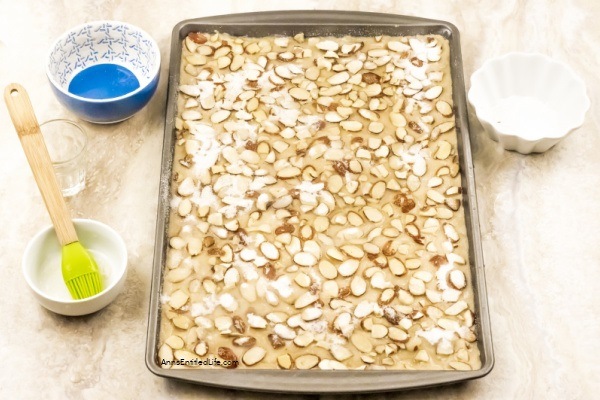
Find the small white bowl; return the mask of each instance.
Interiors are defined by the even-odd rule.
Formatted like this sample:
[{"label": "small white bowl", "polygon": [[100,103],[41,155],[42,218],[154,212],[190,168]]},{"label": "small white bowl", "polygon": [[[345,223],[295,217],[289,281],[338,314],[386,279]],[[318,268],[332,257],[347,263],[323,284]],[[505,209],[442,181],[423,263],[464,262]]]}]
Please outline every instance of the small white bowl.
[{"label": "small white bowl", "polygon": [[105,307],[113,301],[122,290],[125,282],[127,265],[127,250],[124,242],[116,231],[104,224],[97,221],[86,219],[76,219],[73,221],[80,241],[86,249],[92,253],[100,269],[103,280],[103,291],[96,295],[85,299],[77,300],[72,299],[62,278],[61,259],[61,247],[52,226],[48,226],[34,236],[26,247],[22,263],[23,272],[26,280],[34,295],[41,305],[49,310],[59,314],[70,316],[78,316],[93,313]]},{"label": "small white bowl", "polygon": [[584,83],[571,68],[564,64],[541,54],[511,53],[488,61],[471,76],[471,88],[468,94],[468,98],[479,120],[492,139],[501,143],[504,148],[526,154],[534,152],[539,153],[546,151],[583,124],[586,113],[590,106]]}]

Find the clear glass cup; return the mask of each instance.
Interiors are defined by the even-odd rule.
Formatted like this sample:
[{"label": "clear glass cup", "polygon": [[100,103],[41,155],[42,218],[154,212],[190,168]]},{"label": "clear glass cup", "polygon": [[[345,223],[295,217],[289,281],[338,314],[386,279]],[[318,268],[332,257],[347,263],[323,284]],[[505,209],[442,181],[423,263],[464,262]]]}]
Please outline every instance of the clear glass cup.
[{"label": "clear glass cup", "polygon": [[71,121],[63,119],[56,119],[44,122],[40,126],[42,134],[52,162],[59,185],[62,191],[63,196],[67,197],[75,195],[85,188],[86,169],[85,162],[85,155],[87,144],[87,136],[84,130],[77,124]]}]

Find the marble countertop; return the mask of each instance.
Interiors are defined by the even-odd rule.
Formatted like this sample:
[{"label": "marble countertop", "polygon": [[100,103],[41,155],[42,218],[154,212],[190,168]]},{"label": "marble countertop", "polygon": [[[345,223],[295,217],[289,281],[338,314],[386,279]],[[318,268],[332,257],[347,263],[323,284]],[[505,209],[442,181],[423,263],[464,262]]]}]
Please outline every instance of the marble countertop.
[{"label": "marble countertop", "polygon": [[[11,82],[22,82],[27,88],[40,121],[58,117],[75,118],[55,101],[44,73],[45,56],[51,42],[67,28],[93,19],[116,19],[139,25],[156,39],[161,49],[164,64],[159,90],[149,105],[136,116],[118,125],[104,126],[81,123],[89,134],[91,147],[87,189],[68,202],[74,216],[92,218],[109,224],[123,236],[129,251],[129,271],[125,290],[109,308],[89,317],[65,318],[44,310],[32,297],[20,271],[21,256],[30,237],[50,222],[4,105],[0,106],[0,222],[5,229],[1,243],[0,286],[2,290],[0,336],[0,398],[31,398],[43,391],[45,398],[70,399],[121,398],[272,399],[277,396],[215,389],[165,380],[150,373],[144,363],[146,331],[165,106],[169,44],[173,26],[183,19],[228,13],[282,9],[344,9],[405,14],[451,21],[460,29],[465,73],[467,79],[485,60],[514,50],[542,52],[570,64],[586,82],[592,106],[582,127],[544,155],[525,156],[504,151],[486,136],[478,122],[471,118],[475,165],[496,365],[486,378],[458,385],[401,393],[351,397],[379,399],[428,398],[467,399],[588,399],[597,396],[600,352],[600,299],[596,288],[600,278],[600,248],[595,241],[600,237],[600,141],[598,59],[600,4],[592,0],[466,1],[425,0],[421,1],[364,0],[232,1],[205,2],[184,0],[175,3],[162,1],[20,1],[0,0],[0,88]],[[289,399],[313,398],[289,395]]]}]

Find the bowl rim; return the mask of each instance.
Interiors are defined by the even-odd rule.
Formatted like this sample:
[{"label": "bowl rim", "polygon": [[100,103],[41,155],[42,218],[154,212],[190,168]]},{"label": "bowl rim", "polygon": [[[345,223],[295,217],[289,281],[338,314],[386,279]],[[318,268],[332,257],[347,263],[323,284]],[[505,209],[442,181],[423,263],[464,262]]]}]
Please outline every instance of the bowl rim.
[{"label": "bowl rim", "polygon": [[[159,74],[161,65],[161,58],[160,49],[156,41],[153,37],[140,27],[125,22],[114,20],[96,20],[83,23],[75,26],[62,33],[57,39],[53,41],[49,49],[45,58],[45,69],[46,75],[53,87],[60,91],[63,94],[70,98],[85,102],[103,104],[126,99],[134,96],[153,84]],[[73,94],[63,88],[55,80],[49,70],[49,59],[55,47],[72,32],[80,30],[87,26],[96,26],[105,23],[110,23],[119,24],[140,32],[140,33],[148,38],[151,43],[157,57],[157,61],[155,67],[152,71],[150,81],[145,85],[139,87],[133,91],[117,97],[113,97],[105,99],[93,99]],[[108,63],[98,63],[97,65]]]},{"label": "bowl rim", "polygon": [[119,265],[119,277],[113,281],[111,285],[105,288],[99,293],[93,296],[82,299],[73,299],[67,300],[61,299],[51,296],[40,290],[34,282],[26,266],[32,263],[27,261],[33,256],[32,249],[34,244],[41,240],[44,235],[53,234],[54,228],[52,224],[46,226],[36,233],[29,241],[24,251],[21,264],[22,272],[29,287],[39,296],[55,303],[64,305],[83,304],[90,302],[105,296],[112,292],[126,274],[128,261],[128,255],[126,245],[121,236],[111,227],[99,221],[91,219],[78,218],[73,220],[75,226],[80,225],[85,225],[99,227],[109,232],[114,239],[117,246],[121,248],[124,256],[124,266]]},{"label": "bowl rim", "polygon": [[[545,54],[537,52],[530,52],[514,51],[487,60],[470,76],[470,87],[467,96],[469,102],[473,108],[478,119],[490,125],[494,130],[496,134],[508,137],[513,137],[528,142],[533,143],[548,139],[557,140],[562,139],[575,130],[582,126],[585,121],[585,117],[591,106],[591,102],[587,92],[587,87],[584,81],[571,66],[562,61],[551,57]],[[480,76],[495,63],[501,63],[516,58],[539,59],[546,63],[558,65],[575,81],[582,87],[582,107],[579,114],[573,119],[573,123],[569,125],[557,135],[549,135],[530,137],[525,137],[520,134],[507,132],[504,127],[499,127],[491,122],[488,113],[482,112],[480,97],[476,95],[473,88],[477,86]]]}]

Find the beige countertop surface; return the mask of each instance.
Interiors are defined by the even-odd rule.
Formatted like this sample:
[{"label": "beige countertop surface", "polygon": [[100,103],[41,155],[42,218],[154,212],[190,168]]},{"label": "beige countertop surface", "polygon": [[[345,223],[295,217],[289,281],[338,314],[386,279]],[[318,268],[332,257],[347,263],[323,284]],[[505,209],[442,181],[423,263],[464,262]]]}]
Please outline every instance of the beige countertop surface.
[{"label": "beige countertop surface", "polygon": [[[590,399],[598,396],[600,369],[600,297],[597,290],[600,277],[600,179],[599,92],[600,3],[590,0],[466,1],[316,0],[288,1],[122,1],[116,0],[64,1],[0,0],[0,86],[19,81],[28,89],[40,121],[61,117],[77,119],[60,105],[53,96],[43,69],[49,45],[65,30],[88,20],[117,19],[142,27],[157,40],[163,57],[161,82],[157,93],[147,108],[121,124],[102,126],[81,122],[90,137],[87,189],[68,202],[73,216],[97,219],[110,225],[123,236],[129,251],[129,271],[124,292],[107,309],[86,318],[65,318],[44,310],[33,298],[19,269],[26,242],[50,221],[3,103],[0,108],[0,222],[4,230],[0,244],[0,316],[0,398],[20,398],[79,399],[114,398],[275,399],[279,396],[209,388],[162,379],[148,372],[144,360],[148,311],[171,32],[175,24],[184,19],[229,13],[283,9],[336,9],[396,13],[451,21],[460,30],[467,90],[471,74],[487,59],[512,51],[539,51],[567,63],[585,80],[592,106],[582,127],[543,155],[526,156],[504,151],[486,136],[477,120],[470,117],[496,365],[487,377],[467,383],[403,393],[351,396],[343,398],[410,399]],[[290,400],[314,397],[287,395]]]}]

